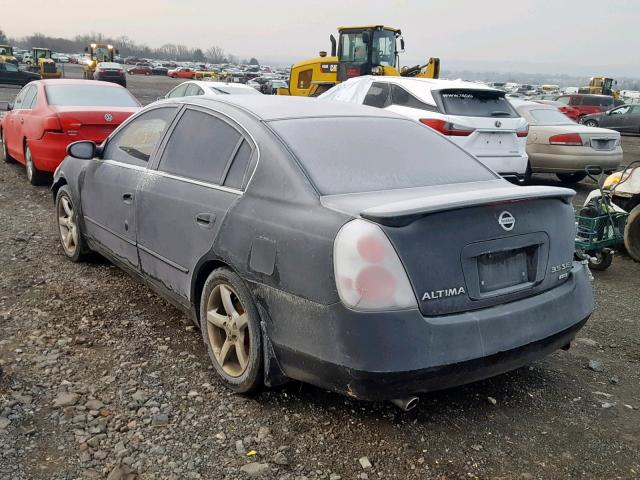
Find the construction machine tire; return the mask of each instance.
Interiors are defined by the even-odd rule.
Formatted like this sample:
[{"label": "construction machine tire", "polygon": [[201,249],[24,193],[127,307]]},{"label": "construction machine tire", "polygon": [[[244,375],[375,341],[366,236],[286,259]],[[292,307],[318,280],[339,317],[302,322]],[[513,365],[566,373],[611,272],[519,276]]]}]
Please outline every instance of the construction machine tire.
[{"label": "construction machine tire", "polygon": [[632,209],[626,223],[624,235],[624,243],[628,253],[635,261],[640,262],[640,205],[638,205]]}]

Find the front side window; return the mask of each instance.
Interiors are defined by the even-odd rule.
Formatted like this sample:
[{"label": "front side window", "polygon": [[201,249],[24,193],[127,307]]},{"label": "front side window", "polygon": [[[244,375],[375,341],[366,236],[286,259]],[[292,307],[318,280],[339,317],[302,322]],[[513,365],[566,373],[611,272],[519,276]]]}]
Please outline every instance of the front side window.
[{"label": "front side window", "polygon": [[241,136],[239,132],[226,122],[212,115],[193,109],[187,109],[178,122],[169,139],[165,148],[158,169],[168,173],[197,180],[220,185],[222,181],[232,155],[237,152]]},{"label": "front side window", "polygon": [[30,108],[26,106],[31,102],[27,102],[28,99],[31,98],[36,87],[32,85],[24,87],[16,98],[14,106],[15,109],[21,109]]},{"label": "front side window", "polygon": [[611,114],[614,115],[623,115],[629,113],[630,107],[631,106],[623,106],[621,107],[620,107],[611,111]]},{"label": "front side window", "polygon": [[13,64],[14,63],[10,63],[6,62],[8,63],[2,63],[0,66],[4,67],[4,70],[8,72],[17,72],[19,71],[18,67]]},{"label": "front side window", "polygon": [[60,106],[124,107],[139,107],[140,105],[127,89],[118,87],[98,85],[58,84],[49,84],[44,87],[49,105]]},{"label": "front side window", "polygon": [[33,86],[31,86],[29,90],[25,96],[24,101],[22,107],[24,109],[32,109],[36,102],[37,98],[37,87]]},{"label": "front side window", "polygon": [[103,155],[104,159],[117,161],[138,166],[146,166],[153,151],[161,139],[163,134],[173,118],[176,110],[172,107],[154,109],[141,114],[120,130],[107,144]]}]

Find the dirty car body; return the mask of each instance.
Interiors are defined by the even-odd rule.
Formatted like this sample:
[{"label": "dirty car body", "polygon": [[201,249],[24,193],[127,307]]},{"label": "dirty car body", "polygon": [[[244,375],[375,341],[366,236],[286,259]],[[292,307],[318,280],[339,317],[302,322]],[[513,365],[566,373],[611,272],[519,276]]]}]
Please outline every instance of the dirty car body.
[{"label": "dirty car body", "polygon": [[[573,262],[573,190],[544,187],[513,187],[457,146],[431,130],[388,111],[349,104],[318,102],[312,99],[263,96],[221,96],[217,99],[192,97],[156,102],[123,124],[89,161],[68,157],[55,174],[53,191],[67,184],[78,207],[81,226],[90,246],[137,276],[175,304],[191,312],[196,322],[203,281],[212,270],[224,265],[236,272],[247,286],[259,311],[264,349],[264,382],[271,386],[291,377],[360,399],[383,400],[465,383],[515,369],[568,344],[590,315],[593,307],[591,286],[582,264]],[[145,150],[145,159],[125,157],[116,149],[123,136],[146,118],[154,123],[157,132],[144,148],[128,146],[130,152]],[[185,164],[199,165],[202,170],[183,171]],[[205,154],[206,163],[185,161]]]}]

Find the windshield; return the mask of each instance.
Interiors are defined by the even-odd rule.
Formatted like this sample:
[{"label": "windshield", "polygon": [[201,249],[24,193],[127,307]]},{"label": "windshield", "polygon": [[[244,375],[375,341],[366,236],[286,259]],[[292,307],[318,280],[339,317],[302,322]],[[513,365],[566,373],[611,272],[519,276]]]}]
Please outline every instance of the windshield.
[{"label": "windshield", "polygon": [[341,194],[492,180],[498,177],[466,152],[430,129],[410,120],[389,118],[364,117],[340,117],[336,118],[311,118],[271,121],[270,125],[293,152],[321,195]]},{"label": "windshield", "polygon": [[341,46],[339,61],[348,62],[356,62],[363,63],[367,61],[367,47],[363,40],[363,32],[357,33],[343,33],[340,38]]},{"label": "windshield", "polygon": [[537,125],[560,125],[573,124],[575,123],[561,112],[553,109],[533,109],[529,110],[529,114]]},{"label": "windshield", "polygon": [[[372,65],[394,66],[395,62],[395,33],[389,30],[373,31],[372,46]],[[368,48],[363,39],[363,32],[354,32],[352,33],[342,33],[340,38],[341,46],[339,60],[346,62],[364,63],[368,61]]]},{"label": "windshield", "polygon": [[76,84],[56,85],[46,85],[45,90],[49,105],[59,106],[122,107],[138,107],[140,103],[124,88],[99,85],[80,85]]},{"label": "windshield", "polygon": [[209,87],[214,93],[223,94],[246,95],[260,95],[260,92],[252,88],[240,88],[225,86],[211,86]]},{"label": "windshield", "polygon": [[96,47],[94,50],[94,58],[99,62],[101,62],[110,61],[111,59],[110,49],[107,47]]},{"label": "windshield", "polygon": [[13,52],[12,47],[8,46],[0,46],[0,55],[13,55]]},{"label": "windshield", "polygon": [[98,66],[102,69],[120,69],[122,68],[120,64],[112,62],[103,62]]},{"label": "windshield", "polygon": [[468,116],[475,117],[494,117],[515,118],[519,116],[505,97],[505,93],[500,91],[486,90],[458,89],[440,90],[440,96],[443,106],[443,112],[450,115]]}]

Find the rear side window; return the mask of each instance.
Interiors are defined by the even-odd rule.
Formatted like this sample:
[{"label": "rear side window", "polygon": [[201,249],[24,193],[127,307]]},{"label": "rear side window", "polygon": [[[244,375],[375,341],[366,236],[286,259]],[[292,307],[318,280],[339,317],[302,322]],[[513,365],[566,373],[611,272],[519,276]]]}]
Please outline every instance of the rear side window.
[{"label": "rear side window", "polygon": [[251,157],[252,149],[246,140],[242,139],[240,144],[225,178],[224,185],[230,188],[241,189],[245,182],[248,169]]},{"label": "rear side window", "polygon": [[37,92],[37,88],[34,86],[29,86],[28,89],[23,98],[22,105],[18,108],[27,109],[31,109],[33,105],[35,102]]},{"label": "rear side window", "polygon": [[201,95],[205,92],[197,85],[192,83],[188,85],[187,90],[186,88],[185,96],[194,96]]},{"label": "rear side window", "polygon": [[391,86],[392,102],[395,105],[419,109],[430,111],[437,111],[436,107],[428,104],[420,100],[400,86],[392,84]]},{"label": "rear side window", "polygon": [[477,117],[493,117],[514,118],[519,116],[505,97],[504,92],[485,90],[459,89],[448,89],[439,91],[439,96],[441,100],[443,113],[450,115]]},{"label": "rear side window", "polygon": [[609,97],[583,97],[582,102],[583,105],[591,106],[595,106],[608,107],[613,106],[613,99]]},{"label": "rear side window", "polygon": [[559,97],[555,100],[558,102],[563,104],[568,105],[570,101],[570,97]]},{"label": "rear side window", "polygon": [[374,82],[370,87],[368,92],[363,101],[363,104],[366,105],[379,108],[383,108],[388,106],[391,104],[390,91],[390,86],[388,83]]},{"label": "rear side window", "polygon": [[166,146],[159,165],[159,169],[165,172],[206,182],[220,185],[232,154],[236,152],[241,136],[237,130],[224,121],[212,115],[197,110],[187,109],[179,120]]},{"label": "rear side window", "polygon": [[49,105],[64,106],[133,107],[139,107],[140,105],[127,89],[113,86],[69,84],[62,84],[60,85],[50,84],[45,86],[46,95]]},{"label": "rear side window", "polygon": [[491,180],[499,177],[469,154],[431,129],[411,120],[403,119],[368,117],[341,117],[337,118],[311,118],[271,121],[270,125],[292,151],[303,169],[322,195],[352,193]]}]

